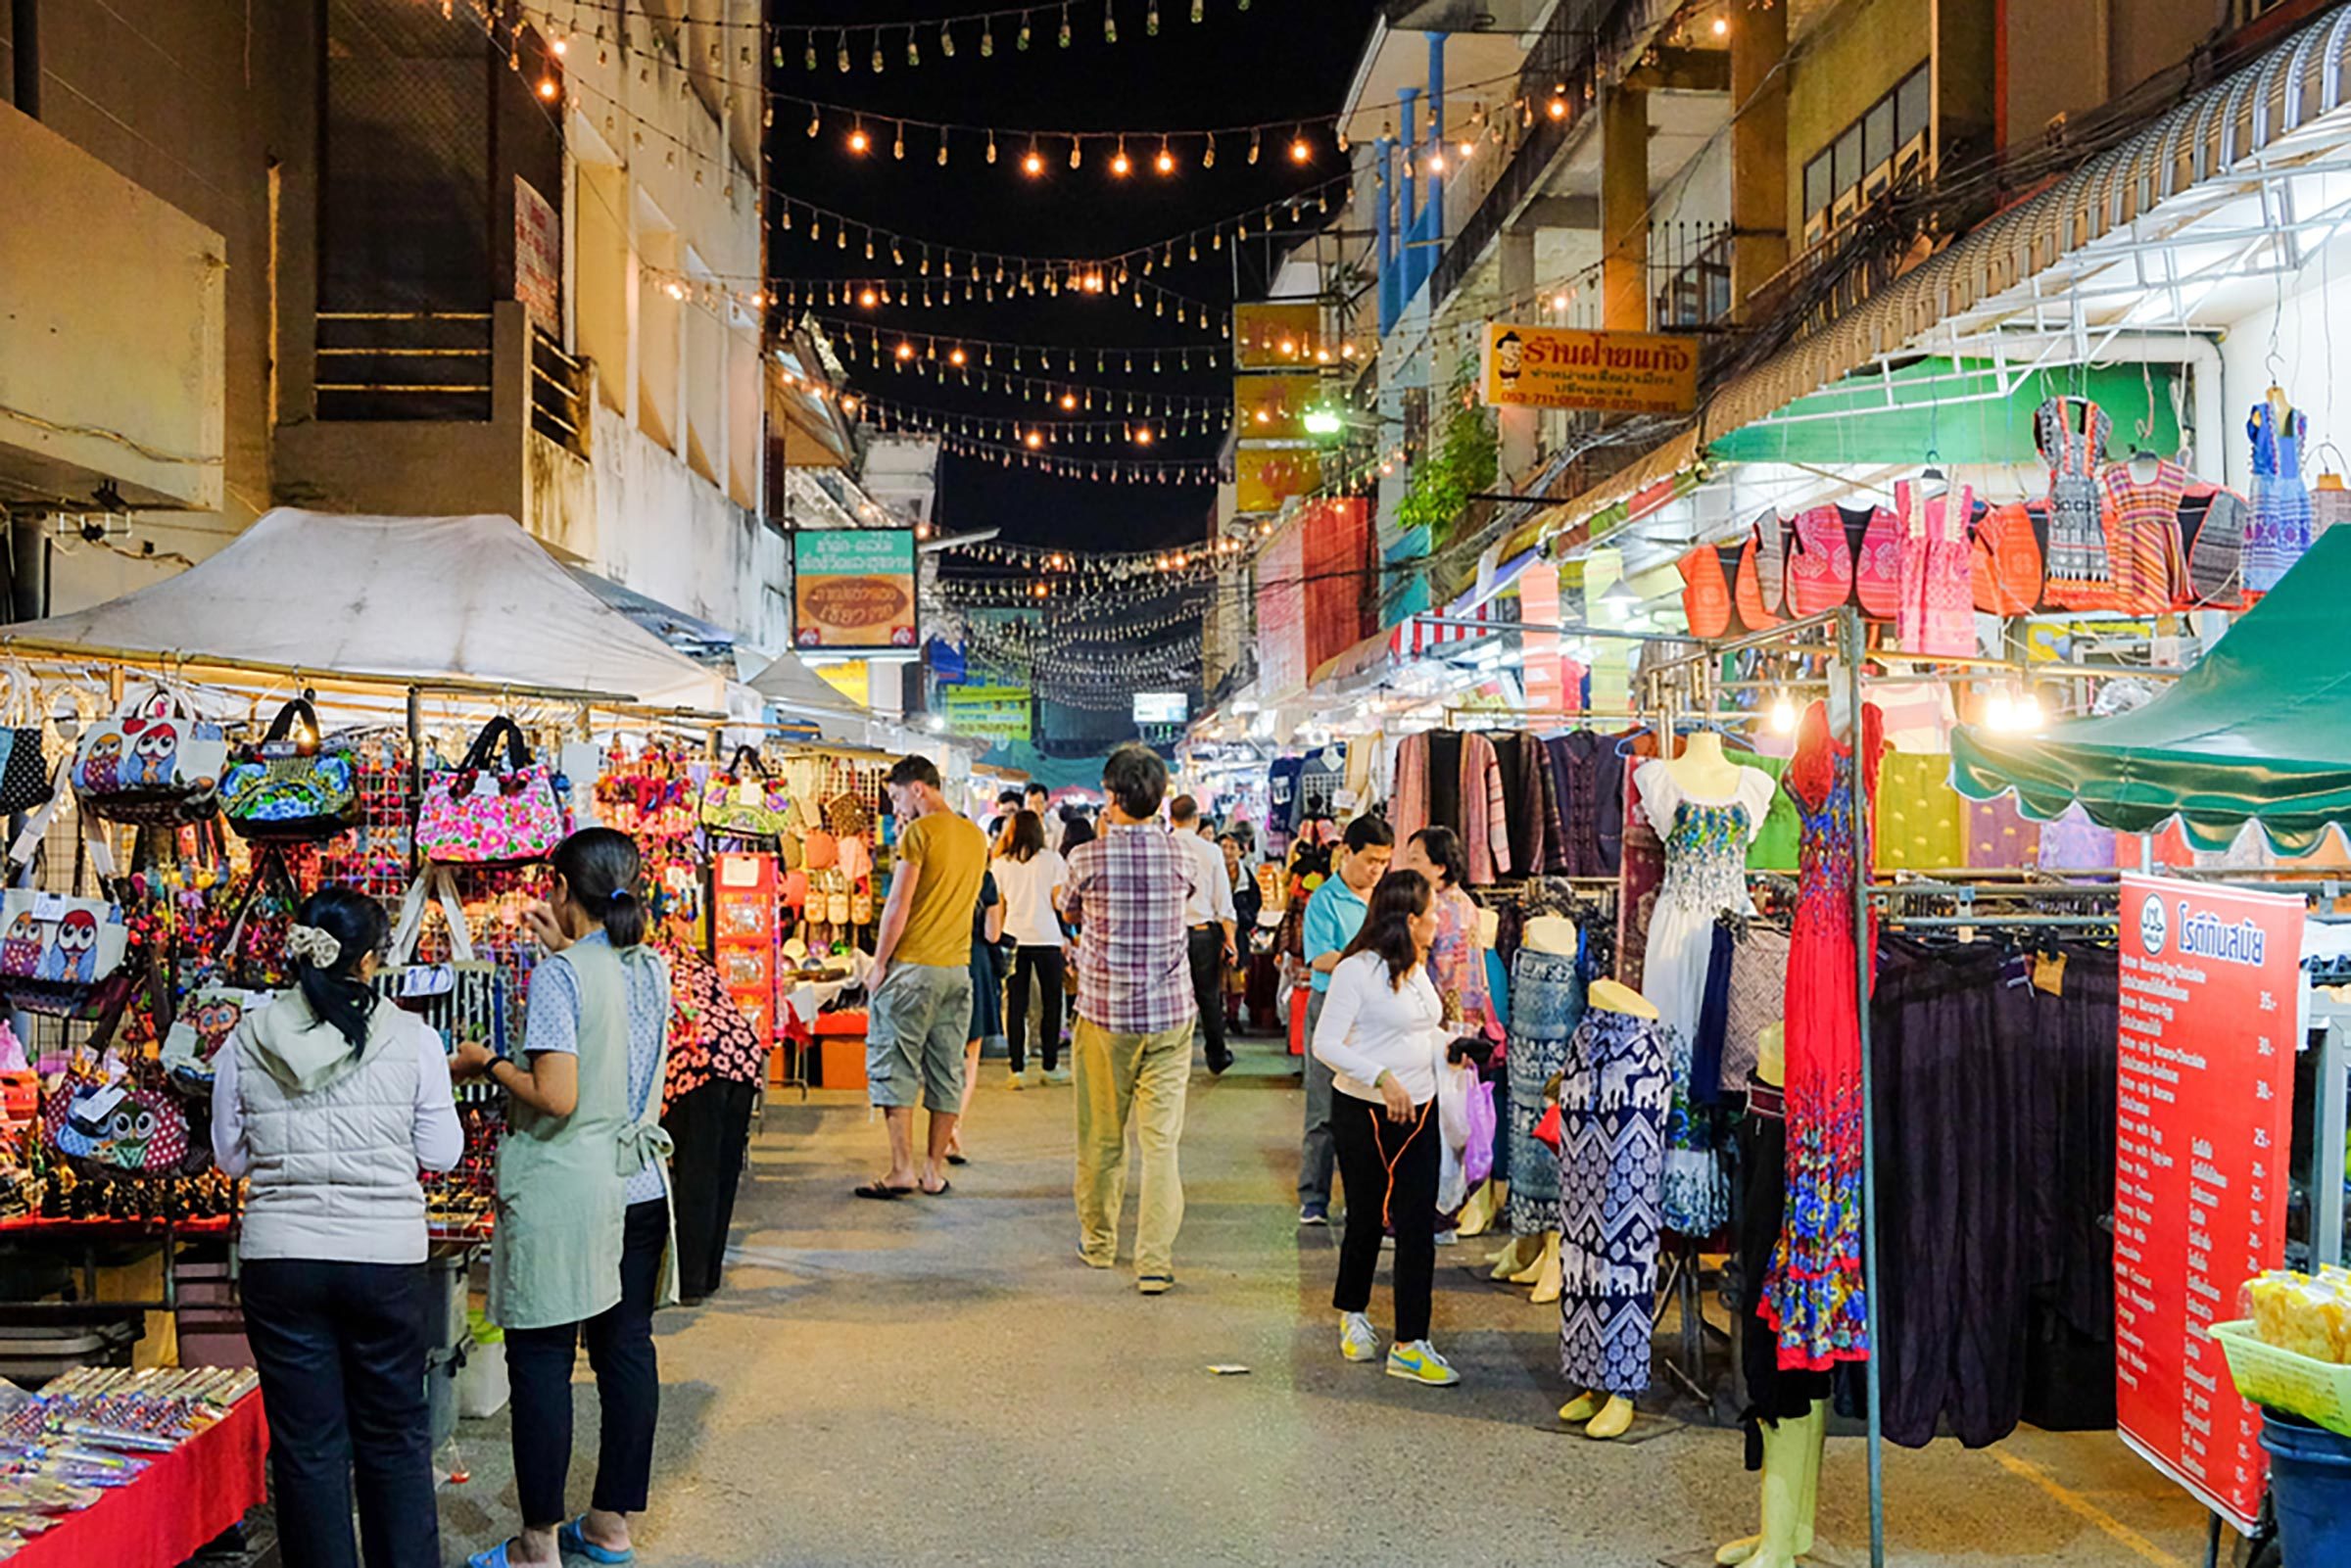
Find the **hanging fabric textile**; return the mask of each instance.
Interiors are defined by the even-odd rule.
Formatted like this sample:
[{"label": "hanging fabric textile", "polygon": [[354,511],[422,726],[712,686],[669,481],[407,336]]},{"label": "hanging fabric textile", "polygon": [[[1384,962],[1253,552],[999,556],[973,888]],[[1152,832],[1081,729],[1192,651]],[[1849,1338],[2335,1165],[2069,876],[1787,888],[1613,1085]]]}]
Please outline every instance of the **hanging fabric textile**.
[{"label": "hanging fabric textile", "polygon": [[1881,763],[1882,781],[1873,820],[1877,826],[1875,862],[1880,870],[1951,872],[1967,865],[1966,805],[1950,784],[1951,759],[1947,754],[1888,752]]},{"label": "hanging fabric textile", "polygon": [[2322,474],[2310,491],[2312,508],[2311,535],[2313,542],[2330,528],[2351,521],[2351,488],[2347,488],[2342,475],[2330,471]]},{"label": "hanging fabric textile", "polygon": [[2030,613],[2040,601],[2042,587],[2041,553],[2030,510],[2024,503],[2011,503],[1984,508],[1971,529],[1971,598],[1976,611],[2008,617]]},{"label": "hanging fabric textile", "polygon": [[1470,883],[1486,886],[1512,872],[1510,808],[1504,775],[1495,744],[1483,735],[1459,736],[1460,749],[1459,775],[1460,832],[1467,858]]},{"label": "hanging fabric textile", "polygon": [[1902,525],[1895,511],[1876,506],[1863,513],[1838,508],[1852,560],[1852,600],[1870,618],[1894,622],[1898,617],[1901,601]]},{"label": "hanging fabric textile", "polygon": [[1841,511],[1834,504],[1809,507],[1796,518],[1792,526],[1786,569],[1787,608],[1792,617],[1800,618],[1821,614],[1846,604],[1852,591],[1853,557]]},{"label": "hanging fabric textile", "polygon": [[1993,800],[1967,802],[1965,866],[1973,870],[2020,870],[2039,865],[2040,825],[2023,818],[2012,795],[2003,795]]},{"label": "hanging fabric textile", "polygon": [[1834,737],[1823,702],[1808,708],[1784,784],[1802,812],[1803,859],[1786,986],[1787,1157],[1788,1218],[1772,1260],[1761,1310],[1775,1332],[1781,1366],[1818,1370],[1869,1356],[1860,1241],[1861,1117],[1853,898],[1857,852],[1850,827],[1856,756],[1874,786],[1883,740],[1877,708],[1863,704],[1857,745]]},{"label": "hanging fabric textile", "polygon": [[2183,494],[2176,524],[2185,564],[2187,602],[2183,608],[2239,608],[2244,604],[2243,566],[2244,536],[2251,510],[2247,498],[2231,490],[2207,484],[2192,486]]},{"label": "hanging fabric textile", "polygon": [[1754,563],[1758,611],[1767,618],[1760,623],[1765,626],[1776,624],[1787,612],[1787,526],[1776,509],[1766,509],[1750,527],[1748,556]]},{"label": "hanging fabric textile", "polygon": [[1562,863],[1551,868],[1559,875],[1585,878],[1615,877],[1620,867],[1623,827],[1623,762],[1617,751],[1618,737],[1585,729],[1548,737],[1545,742],[1563,827]]},{"label": "hanging fabric textile", "polygon": [[1729,635],[1733,625],[1733,609],[1729,577],[1716,546],[1702,545],[1687,551],[1675,562],[1683,583],[1683,608],[1688,629],[1695,638],[1713,639]]},{"label": "hanging fabric textile", "polygon": [[1560,1131],[1557,1167],[1561,1290],[1560,1367],[1568,1387],[1630,1397],[1648,1389],[1662,1193],[1664,1136],[1671,1083],[1667,1030],[1656,1022],[1604,1009],[1587,1010],[1567,1043],[1559,1092]]},{"label": "hanging fabric textile", "polygon": [[1764,773],[1774,782],[1762,824],[1748,846],[1747,870],[1794,874],[1799,866],[1799,816],[1793,799],[1776,787],[1785,771],[1789,759],[1731,749],[1725,753],[1738,765]]},{"label": "hanging fabric textile", "polygon": [[2047,507],[2049,537],[2043,595],[2048,604],[2063,608],[2103,609],[2109,599],[2111,571],[2104,516],[2104,492],[2096,477],[2111,432],[2111,419],[2096,404],[2082,398],[2052,397],[2039,405],[2035,422],[2037,448],[2051,472]]},{"label": "hanging fabric textile", "polygon": [[1548,755],[1539,738],[1526,733],[1507,733],[1489,736],[1497,762],[1503,808],[1503,826],[1509,861],[1505,874],[1532,875],[1541,869],[1549,853],[1545,828],[1544,778],[1548,771]]},{"label": "hanging fabric textile", "polygon": [[2191,476],[2170,459],[2156,459],[2152,476],[2143,482],[2133,474],[2131,462],[2116,463],[2106,470],[2102,483],[2109,515],[2109,556],[2112,607],[2128,613],[2152,614],[2168,610],[2184,595],[2186,573],[2181,554],[2178,521],[2181,502]]},{"label": "hanging fabric textile", "polygon": [[1972,504],[1972,488],[1963,486],[1931,496],[1910,480],[1895,484],[1899,602],[1895,634],[1904,652],[1971,657],[1978,650],[1973,616],[1968,519]]},{"label": "hanging fabric textile", "polygon": [[1813,1402],[1830,1397],[1832,1377],[1828,1372],[1781,1369],[1769,1324],[1759,1314],[1767,1269],[1785,1220],[1787,1130],[1781,1089],[1743,1076],[1729,1083],[1747,1089],[1748,1109],[1738,1124],[1738,1149],[1744,1183],[1737,1237],[1739,1263],[1739,1347],[1747,1404],[1740,1417],[1747,1434],[1747,1469],[1761,1468],[1760,1427],[1808,1415]]},{"label": "hanging fabric textile", "polygon": [[2109,949],[2072,945],[2039,955],[1981,943],[1933,947],[1888,939],[1872,1006],[1873,1089],[1878,1121],[1879,1355],[1886,1438],[1904,1447],[1924,1447],[1944,1424],[1970,1449],[2005,1438],[2028,1410],[2061,1428],[2104,1427],[2113,1423],[2114,1345],[2112,1239],[2100,1222],[2112,1207],[2115,1174],[2116,955]]},{"label": "hanging fabric textile", "polygon": [[2311,542],[2312,512],[2311,496],[2301,476],[2301,447],[2307,426],[2302,412],[2283,404],[2282,394],[2254,405],[2246,427],[2252,446],[2252,509],[2245,536],[2243,553],[2243,584],[2249,593],[2268,593],[2299,559]]},{"label": "hanging fabric textile", "polygon": [[1566,1066],[1570,1038],[1584,1013],[1584,987],[1575,957],[1522,946],[1517,950],[1510,971],[1507,1048],[1509,1166],[1511,1178],[1505,1211],[1508,1227],[1515,1235],[1535,1235],[1559,1228],[1559,1164],[1552,1152],[1535,1139],[1532,1131],[1545,1113],[1544,1091],[1551,1077]]},{"label": "hanging fabric textile", "polygon": [[1641,789],[1636,776],[1640,760],[1655,755],[1656,744],[1654,735],[1644,733],[1619,744],[1627,765],[1622,769],[1623,830],[1618,887],[1616,978],[1635,989],[1642,989],[1648,930],[1665,866],[1662,841],[1641,804]]}]

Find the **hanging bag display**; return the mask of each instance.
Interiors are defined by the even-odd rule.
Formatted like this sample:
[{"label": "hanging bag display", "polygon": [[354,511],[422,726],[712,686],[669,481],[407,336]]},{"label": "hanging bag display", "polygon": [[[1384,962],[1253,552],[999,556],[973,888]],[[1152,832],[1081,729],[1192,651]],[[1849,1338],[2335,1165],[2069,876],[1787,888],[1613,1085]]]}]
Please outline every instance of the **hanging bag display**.
[{"label": "hanging bag display", "polygon": [[323,841],[355,827],[360,818],[358,763],[346,747],[323,739],[314,708],[307,698],[298,697],[282,706],[263,740],[243,748],[222,778],[219,793],[223,817],[241,837],[283,841]]},{"label": "hanging bag display", "polygon": [[791,825],[790,798],[781,783],[769,776],[755,749],[743,745],[725,770],[713,773],[700,796],[700,822],[708,832],[735,837],[782,838]]},{"label": "hanging bag display", "polygon": [[[544,858],[567,835],[568,824],[562,801],[567,792],[550,768],[534,760],[518,726],[503,715],[487,722],[456,769],[434,772],[427,780],[416,822],[415,843],[427,860],[454,864],[515,865]],[[504,743],[504,758],[498,757],[501,738]]]},{"label": "hanging bag display", "polygon": [[121,968],[129,938],[120,907],[109,901],[13,887],[0,894],[0,976],[12,993],[28,981],[60,999],[78,997]]},{"label": "hanging bag display", "polygon": [[31,675],[22,664],[11,663],[0,674],[6,685],[6,700],[0,703],[0,813],[29,812],[49,801],[56,784],[43,750],[46,727],[37,708]]},{"label": "hanging bag display", "polygon": [[227,763],[227,745],[220,725],[199,719],[178,689],[161,684],[120,711],[86,728],[77,745],[71,779],[84,812],[99,819],[154,826],[169,826],[209,817],[216,807],[216,787]]}]

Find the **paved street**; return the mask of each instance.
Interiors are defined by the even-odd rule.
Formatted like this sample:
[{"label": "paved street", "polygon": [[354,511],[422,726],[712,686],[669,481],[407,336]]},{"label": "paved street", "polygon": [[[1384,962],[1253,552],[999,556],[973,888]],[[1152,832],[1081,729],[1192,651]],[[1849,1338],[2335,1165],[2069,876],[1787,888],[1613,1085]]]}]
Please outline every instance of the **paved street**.
[{"label": "paved street", "polygon": [[[1328,1301],[1336,1236],[1293,1227],[1297,1089],[1270,1047],[1244,1047],[1243,1066],[1222,1082],[1195,1076],[1184,1147],[1188,1210],[1172,1296],[1140,1299],[1127,1275],[1091,1272],[1076,1259],[1069,1190],[1071,1089],[1004,1092],[1000,1064],[988,1063],[969,1136],[974,1159],[942,1200],[854,1202],[849,1186],[880,1168],[881,1131],[851,1095],[786,1096],[769,1108],[736,1216],[740,1258],[718,1299],[660,1318],[664,1394],[654,1504],[637,1539],[648,1567],[763,1564],[1559,1563],[1595,1568],[1707,1561],[1716,1543],[1753,1529],[1755,1485],[1740,1466],[1741,1436],[1646,1415],[1629,1442],[1601,1446],[1556,1427],[1555,1313],[1466,1273],[1473,1247],[1441,1252],[1435,1339],[1465,1375],[1461,1389],[1425,1392],[1339,1360]],[[1888,1450],[1894,1559],[1905,1565],[2200,1563],[2204,1515],[2109,1437],[2023,1433],[1990,1452]],[[456,1562],[512,1521],[504,1417],[466,1425],[458,1438],[473,1480],[444,1492],[445,1547]],[[1822,1563],[1867,1561],[1863,1445],[1833,1439],[1821,1490]],[[586,1502],[596,1398],[583,1361],[574,1508]],[[1211,1376],[1210,1363],[1246,1364],[1247,1376]],[[1387,1329],[1384,1277],[1372,1315]]]}]

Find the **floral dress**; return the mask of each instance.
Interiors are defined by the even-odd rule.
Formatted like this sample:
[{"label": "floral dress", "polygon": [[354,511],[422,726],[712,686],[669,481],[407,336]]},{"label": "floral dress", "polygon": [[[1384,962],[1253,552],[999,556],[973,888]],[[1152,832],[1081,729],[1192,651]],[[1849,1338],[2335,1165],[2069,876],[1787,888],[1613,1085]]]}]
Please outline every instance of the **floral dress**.
[{"label": "floral dress", "polygon": [[2048,536],[2044,596],[2051,605],[2083,609],[2104,608],[2110,597],[2111,571],[2104,512],[2104,495],[2097,474],[2112,428],[2110,417],[2092,402],[2079,398],[2057,397],[2046,400],[2036,413],[2036,438],[2039,452],[2051,471],[2047,502]]},{"label": "floral dress", "polygon": [[[1852,893],[1857,856],[1850,830],[1855,749],[1832,736],[1823,703],[1808,708],[1784,784],[1801,811],[1802,854],[1784,1006],[1787,1142],[1785,1218],[1756,1311],[1776,1333],[1778,1362],[1783,1368],[1824,1370],[1838,1361],[1866,1359],[1869,1354],[1861,1256],[1862,1105]],[[1863,705],[1862,743],[1873,786],[1883,741],[1881,713],[1873,703]]]},{"label": "floral dress", "polygon": [[1594,1008],[1585,1013],[1568,1043],[1559,1091],[1560,1365],[1569,1387],[1632,1397],[1649,1386],[1668,1109],[1672,1077],[1669,1031],[1655,1021]]},{"label": "floral dress", "polygon": [[1665,871],[1649,923],[1642,989],[1669,1035],[1666,1059],[1677,1066],[1674,1100],[1677,1106],[1664,1177],[1664,1223],[1682,1235],[1708,1236],[1731,1217],[1727,1175],[1713,1149],[1709,1121],[1688,1115],[1689,1063],[1703,1006],[1716,920],[1724,912],[1745,912],[1751,907],[1744,878],[1748,849],[1767,814],[1776,784],[1765,771],[1742,768],[1730,798],[1713,802],[1684,795],[1669,764],[1654,759],[1636,771],[1642,805],[1663,843]]},{"label": "floral dress", "polygon": [[1465,891],[1456,886],[1436,894],[1433,903],[1438,925],[1429,949],[1427,964],[1434,986],[1451,1017],[1473,1022],[1486,1016],[1487,994],[1484,952],[1480,940],[1479,907]]}]

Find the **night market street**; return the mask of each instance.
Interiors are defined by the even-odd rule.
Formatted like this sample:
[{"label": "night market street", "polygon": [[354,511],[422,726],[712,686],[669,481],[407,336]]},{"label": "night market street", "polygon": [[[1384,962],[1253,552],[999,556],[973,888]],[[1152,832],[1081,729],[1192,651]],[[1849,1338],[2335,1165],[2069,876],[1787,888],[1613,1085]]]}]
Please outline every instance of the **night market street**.
[{"label": "night market street", "polygon": [[[1710,1562],[1715,1545],[1754,1530],[1756,1479],[1741,1469],[1738,1430],[1680,1429],[1645,1413],[1630,1442],[1597,1444],[1558,1427],[1557,1314],[1465,1270],[1497,1243],[1482,1239],[1440,1252],[1435,1336],[1464,1376],[1459,1389],[1423,1390],[1340,1361],[1328,1303],[1338,1232],[1293,1226],[1298,1090],[1272,1046],[1251,1042],[1223,1080],[1194,1072],[1183,1148],[1187,1210],[1173,1294],[1143,1300],[1125,1271],[1091,1272],[1074,1256],[1068,1086],[1006,1093],[1001,1063],[988,1061],[971,1120],[972,1155],[947,1198],[874,1205],[849,1199],[881,1142],[854,1094],[773,1092],[745,1172],[724,1290],[704,1307],[656,1315],[664,1383],[656,1471],[663,1479],[638,1536],[641,1556],[665,1568],[803,1564],[1492,1564],[1501,1559],[1601,1568]],[[2199,1563],[2206,1515],[2108,1434],[2055,1436],[2022,1428],[1994,1451],[1887,1449],[1894,1560],[1909,1568],[2035,1562],[2090,1568]],[[513,1511],[504,1414],[459,1430],[470,1484],[442,1489],[442,1533],[453,1559],[490,1540]],[[1831,1439],[1820,1495],[1820,1565],[1866,1561],[1864,1446],[1854,1437]],[[596,1452],[589,1440],[576,1446],[571,1491],[585,1497]],[[596,1395],[581,1361],[578,1430],[594,1432]],[[1384,1267],[1371,1315],[1388,1321]],[[1210,1364],[1245,1364],[1247,1375],[1212,1376]]]}]

